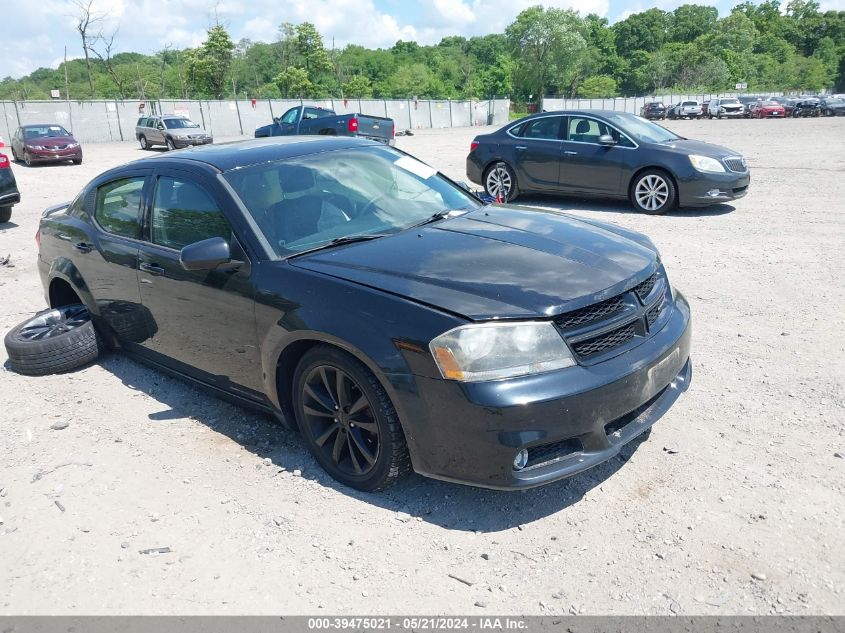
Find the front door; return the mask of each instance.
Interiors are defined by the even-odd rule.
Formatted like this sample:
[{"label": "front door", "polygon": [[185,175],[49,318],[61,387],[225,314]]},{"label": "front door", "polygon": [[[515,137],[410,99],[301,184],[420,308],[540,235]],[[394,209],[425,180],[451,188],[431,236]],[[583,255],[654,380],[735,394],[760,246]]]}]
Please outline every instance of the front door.
[{"label": "front door", "polygon": [[[219,184],[210,179],[198,178],[186,173],[172,171],[155,177],[144,241],[139,254],[139,278],[142,303],[156,324],[156,334],[144,343],[143,354],[178,371],[213,385],[252,398],[261,399],[262,380],[254,317],[254,291],[250,276],[250,263],[224,212],[228,199]],[[205,271],[187,271],[180,264],[180,249],[189,244],[217,236],[229,241],[234,260],[240,261],[240,265]]]},{"label": "front door", "polygon": [[[568,120],[566,140],[563,141],[563,158],[560,171],[560,188],[568,192],[608,195],[619,195],[623,165],[629,157],[627,153],[633,150],[633,143],[604,122],[585,116],[571,115]],[[599,137],[606,134],[613,136],[618,145],[606,146],[598,144]]]}]

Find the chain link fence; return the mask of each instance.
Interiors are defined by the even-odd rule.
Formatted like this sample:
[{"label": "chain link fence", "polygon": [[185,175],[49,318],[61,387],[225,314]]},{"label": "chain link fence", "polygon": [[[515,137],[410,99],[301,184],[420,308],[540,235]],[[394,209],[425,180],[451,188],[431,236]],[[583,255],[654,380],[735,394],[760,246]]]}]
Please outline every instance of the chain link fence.
[{"label": "chain link fence", "polygon": [[[586,99],[552,98],[543,98],[542,105],[542,111],[596,109],[618,111],[639,114],[645,103],[655,101],[662,102],[668,106],[684,101],[696,101],[700,103],[719,97],[756,96],[750,93],[729,92],[730,93],[668,94],[650,96]],[[767,93],[759,96],[780,96],[782,93]]]},{"label": "chain link fence", "polygon": [[0,133],[8,143],[18,126],[28,124],[57,123],[69,129],[80,142],[135,141],[135,125],[139,117],[159,113],[184,115],[199,123],[216,137],[252,137],[256,127],[267,125],[293,107],[300,105],[313,105],[334,110],[340,114],[356,113],[392,118],[397,130],[456,127],[483,125],[503,125],[509,121],[510,99],[497,99],[480,101],[349,99],[304,100],[162,100],[149,101],[108,100],[92,101],[0,101]]}]

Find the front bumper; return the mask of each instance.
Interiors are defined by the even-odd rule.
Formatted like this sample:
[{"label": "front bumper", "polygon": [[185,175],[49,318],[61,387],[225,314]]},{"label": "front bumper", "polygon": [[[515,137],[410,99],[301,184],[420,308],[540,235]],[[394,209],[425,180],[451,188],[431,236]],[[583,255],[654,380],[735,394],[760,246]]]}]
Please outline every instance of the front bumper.
[{"label": "front bumper", "polygon": [[725,118],[741,118],[745,117],[745,112],[744,108],[739,110],[733,110],[718,112],[714,113],[714,116]]},{"label": "front bumper", "polygon": [[743,197],[747,194],[750,184],[750,172],[741,173],[729,171],[721,174],[704,173],[695,171],[689,178],[678,181],[679,206],[684,207],[705,206],[735,200]]},{"label": "front bumper", "polygon": [[29,155],[32,162],[53,162],[71,160],[82,160],[82,150],[80,146],[75,148],[69,148],[58,150],[34,150],[28,147],[26,151]]},{"label": "front bumper", "polygon": [[209,144],[213,144],[213,137],[206,137],[208,138],[200,139],[176,138],[173,139],[175,147],[180,149],[189,147],[198,146]]},{"label": "front bumper", "polygon": [[[408,438],[416,472],[433,478],[496,489],[526,489],[568,477],[614,457],[624,445],[651,427],[687,388],[691,378],[690,346],[691,336],[689,304],[678,292],[671,314],[661,329],[637,347],[606,361],[589,366],[578,365],[559,371],[508,380],[473,383],[463,383],[416,376],[417,397],[403,409],[410,414]],[[515,471],[513,459],[522,448],[529,450],[529,467]]]}]

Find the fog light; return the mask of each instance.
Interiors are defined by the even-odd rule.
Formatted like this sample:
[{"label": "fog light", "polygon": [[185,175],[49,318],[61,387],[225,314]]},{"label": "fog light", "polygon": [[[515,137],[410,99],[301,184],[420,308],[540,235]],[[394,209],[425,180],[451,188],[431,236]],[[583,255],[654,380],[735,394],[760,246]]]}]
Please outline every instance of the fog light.
[{"label": "fog light", "polygon": [[706,195],[710,197],[718,197],[723,193],[718,189],[714,189],[709,191],[708,191]]},{"label": "fog light", "polygon": [[517,454],[514,459],[513,463],[514,469],[518,471],[524,469],[528,462],[528,451],[525,449],[521,449]]}]

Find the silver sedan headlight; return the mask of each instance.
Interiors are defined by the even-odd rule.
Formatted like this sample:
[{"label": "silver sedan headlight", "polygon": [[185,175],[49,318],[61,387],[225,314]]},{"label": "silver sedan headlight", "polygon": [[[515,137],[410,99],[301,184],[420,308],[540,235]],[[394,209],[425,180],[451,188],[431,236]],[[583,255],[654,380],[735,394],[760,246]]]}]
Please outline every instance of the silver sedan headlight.
[{"label": "silver sedan headlight", "polygon": [[556,370],[575,365],[573,356],[552,322],[520,322],[516,323],[484,323],[461,326],[446,332],[433,339],[429,346],[438,368],[445,379],[470,382],[516,377]]}]

